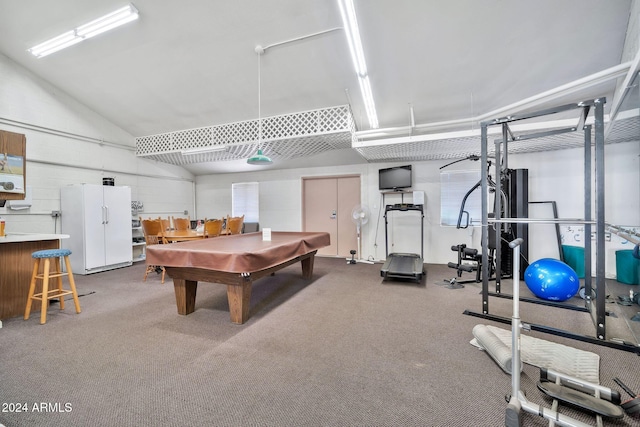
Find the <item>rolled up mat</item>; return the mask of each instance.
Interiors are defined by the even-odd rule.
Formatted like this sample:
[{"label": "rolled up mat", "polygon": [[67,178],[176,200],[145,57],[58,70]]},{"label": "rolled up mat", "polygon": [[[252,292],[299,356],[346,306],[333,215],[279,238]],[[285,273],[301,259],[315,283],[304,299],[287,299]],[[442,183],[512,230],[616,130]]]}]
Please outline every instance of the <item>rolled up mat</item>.
[{"label": "rolled up mat", "polygon": [[[479,346],[484,349],[505,373],[511,374],[512,370],[512,355],[511,348],[505,344],[485,325],[478,324],[473,328],[472,332]],[[521,361],[520,368],[520,373],[523,368],[523,364]]]},{"label": "rolled up mat", "polygon": [[[577,378],[595,384],[599,384],[599,362],[600,358],[597,354],[577,349],[526,335],[521,335],[521,359],[522,363],[532,365],[541,368],[548,368]],[[512,331],[489,325],[484,325],[488,331],[500,339],[505,347],[511,349]],[[478,341],[474,337],[472,344]]]}]

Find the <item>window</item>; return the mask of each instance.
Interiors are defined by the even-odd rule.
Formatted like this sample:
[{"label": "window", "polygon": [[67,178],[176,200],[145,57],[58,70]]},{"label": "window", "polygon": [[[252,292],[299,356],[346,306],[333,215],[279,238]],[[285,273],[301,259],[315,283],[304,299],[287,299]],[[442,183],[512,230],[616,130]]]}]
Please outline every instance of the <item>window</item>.
[{"label": "window", "polygon": [[259,222],[259,182],[247,182],[245,183],[232,183],[232,216],[240,216],[244,215],[244,222]]},{"label": "window", "polygon": [[[481,171],[453,171],[449,172],[441,172],[440,176],[441,186],[441,226],[456,226],[457,224],[463,199],[467,192],[470,190],[480,181],[481,175]],[[469,213],[469,225],[480,225],[477,221],[481,221],[481,188],[477,187],[468,197],[465,203],[464,210]],[[467,223],[466,215],[462,215],[461,226],[464,227]]]}]

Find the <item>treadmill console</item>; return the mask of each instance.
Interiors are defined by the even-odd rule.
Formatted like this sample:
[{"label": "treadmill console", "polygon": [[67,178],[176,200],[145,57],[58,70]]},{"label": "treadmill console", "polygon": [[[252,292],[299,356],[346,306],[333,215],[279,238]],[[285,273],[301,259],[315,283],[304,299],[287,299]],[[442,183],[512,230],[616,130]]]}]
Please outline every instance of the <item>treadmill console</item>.
[{"label": "treadmill console", "polygon": [[403,203],[395,203],[397,204],[390,205],[386,205],[386,211],[406,211],[411,210],[422,211],[423,209],[423,205],[421,204]]}]

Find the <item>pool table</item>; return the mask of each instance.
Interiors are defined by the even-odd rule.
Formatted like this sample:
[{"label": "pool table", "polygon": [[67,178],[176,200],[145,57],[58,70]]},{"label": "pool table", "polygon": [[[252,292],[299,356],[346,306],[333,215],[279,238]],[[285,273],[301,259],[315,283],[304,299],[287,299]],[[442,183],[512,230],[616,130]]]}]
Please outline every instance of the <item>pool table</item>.
[{"label": "pool table", "polygon": [[297,262],[301,262],[303,279],[312,278],[314,258],[317,250],[330,245],[329,232],[273,232],[271,234],[271,240],[265,241],[261,232],[226,236],[161,245],[154,245],[147,248],[146,261],[148,265],[164,266],[167,274],[173,279],[178,314],[187,315],[195,311],[195,302],[198,281],[226,284],[231,322],[243,325],[248,319],[252,285],[254,281]]}]

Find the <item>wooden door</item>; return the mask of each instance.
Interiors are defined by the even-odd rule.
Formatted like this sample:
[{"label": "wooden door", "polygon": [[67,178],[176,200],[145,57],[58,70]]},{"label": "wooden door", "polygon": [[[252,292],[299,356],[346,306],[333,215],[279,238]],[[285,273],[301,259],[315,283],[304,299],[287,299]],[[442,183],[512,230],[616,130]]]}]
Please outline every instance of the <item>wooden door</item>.
[{"label": "wooden door", "polygon": [[303,227],[304,231],[324,231],[329,233],[331,245],[319,250],[317,254],[326,255],[337,255],[337,180],[335,179],[304,179],[303,184]]},{"label": "wooden door", "polygon": [[303,179],[303,230],[308,231],[324,231],[330,233],[331,245],[318,251],[319,255],[350,257],[350,249],[357,249],[356,225],[351,221],[351,213],[353,208],[360,203],[360,176],[354,176],[342,177],[310,178]]},{"label": "wooden door", "polygon": [[337,245],[338,243],[337,254],[339,256],[350,257],[350,250],[354,250],[358,251],[357,242],[357,228],[352,219],[352,212],[353,208],[360,204],[360,176],[353,177],[344,177],[338,179],[337,203],[338,211],[337,231],[338,235]]}]

